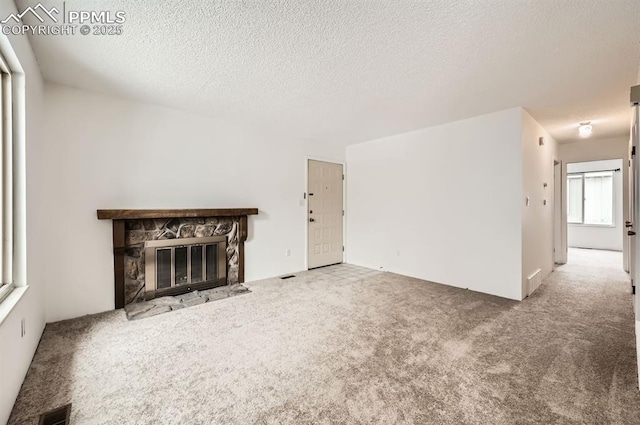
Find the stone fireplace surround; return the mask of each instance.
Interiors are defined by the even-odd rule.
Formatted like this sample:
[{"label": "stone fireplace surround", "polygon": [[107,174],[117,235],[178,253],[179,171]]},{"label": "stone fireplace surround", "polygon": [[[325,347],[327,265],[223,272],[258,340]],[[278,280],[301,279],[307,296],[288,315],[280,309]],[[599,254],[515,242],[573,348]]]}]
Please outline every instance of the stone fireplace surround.
[{"label": "stone fireplace surround", "polygon": [[227,284],[244,283],[244,243],[247,238],[247,216],[258,214],[257,208],[246,208],[244,209],[184,209],[162,210],[97,210],[98,219],[111,219],[113,227],[114,275],[115,309],[122,308],[126,305],[144,299],[145,281],[144,242],[152,240],[175,239],[227,235],[226,261],[227,267]]}]

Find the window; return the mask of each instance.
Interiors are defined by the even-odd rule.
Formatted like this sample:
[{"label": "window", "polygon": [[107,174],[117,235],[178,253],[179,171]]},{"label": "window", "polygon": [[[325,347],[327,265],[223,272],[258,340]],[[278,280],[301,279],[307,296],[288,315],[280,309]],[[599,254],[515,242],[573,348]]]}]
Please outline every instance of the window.
[{"label": "window", "polygon": [[567,194],[568,196],[567,201],[568,223],[583,223],[583,174],[567,174]]},{"label": "window", "polygon": [[0,301],[7,297],[14,287],[13,262],[14,258],[13,251],[14,236],[13,217],[14,152],[13,148],[14,142],[13,114],[14,110],[12,74],[4,58],[0,55],[0,137],[1,141],[0,164],[0,285]]},{"label": "window", "polygon": [[567,175],[567,203],[568,223],[575,224],[613,226],[613,171],[599,171],[597,172],[571,173]]}]

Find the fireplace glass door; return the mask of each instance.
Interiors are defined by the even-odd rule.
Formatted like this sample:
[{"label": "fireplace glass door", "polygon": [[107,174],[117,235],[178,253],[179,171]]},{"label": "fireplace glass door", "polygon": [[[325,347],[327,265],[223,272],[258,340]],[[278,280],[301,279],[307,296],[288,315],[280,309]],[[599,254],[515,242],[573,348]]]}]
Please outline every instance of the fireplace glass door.
[{"label": "fireplace glass door", "polygon": [[164,290],[197,284],[204,284],[208,282],[216,282],[226,278],[226,237],[210,237],[208,238],[191,238],[157,241],[150,241],[145,244],[146,270],[146,286],[148,291]]}]

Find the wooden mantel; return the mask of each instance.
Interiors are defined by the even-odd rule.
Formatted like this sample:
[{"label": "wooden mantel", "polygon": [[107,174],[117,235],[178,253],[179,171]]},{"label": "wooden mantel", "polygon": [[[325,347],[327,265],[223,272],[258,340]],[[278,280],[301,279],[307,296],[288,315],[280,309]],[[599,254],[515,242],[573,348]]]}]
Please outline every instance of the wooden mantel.
[{"label": "wooden mantel", "polygon": [[103,209],[97,210],[97,215],[98,219],[124,220],[163,218],[185,218],[208,217],[224,217],[237,216],[258,215],[258,208],[233,208],[231,209]]},{"label": "wooden mantel", "polygon": [[103,209],[97,210],[97,218],[101,220],[112,220],[113,233],[114,273],[115,307],[116,309],[125,307],[125,245],[126,247],[125,236],[126,231],[125,222],[131,220],[158,219],[213,217],[238,217],[238,243],[239,263],[238,278],[240,283],[244,283],[244,243],[247,239],[247,215],[258,215],[258,208],[231,208],[229,209]]}]

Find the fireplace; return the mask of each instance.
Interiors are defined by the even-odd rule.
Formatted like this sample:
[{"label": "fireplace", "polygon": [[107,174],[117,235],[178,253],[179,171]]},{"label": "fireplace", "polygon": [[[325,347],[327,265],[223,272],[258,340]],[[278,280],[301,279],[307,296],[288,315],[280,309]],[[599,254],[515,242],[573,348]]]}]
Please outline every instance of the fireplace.
[{"label": "fireplace", "polygon": [[112,221],[115,309],[122,308],[129,304],[160,297],[226,285],[232,286],[244,282],[244,245],[248,235],[248,216],[258,214],[258,208],[235,208],[231,209],[112,210],[97,210],[98,219]]},{"label": "fireplace", "polygon": [[200,237],[165,240],[154,240],[145,242],[145,292],[144,296],[147,300],[157,297],[169,295],[174,295],[195,290],[203,290],[227,284],[227,263],[226,259],[227,243],[227,236],[215,236],[211,237]]}]

